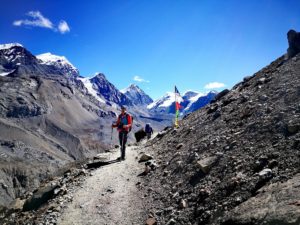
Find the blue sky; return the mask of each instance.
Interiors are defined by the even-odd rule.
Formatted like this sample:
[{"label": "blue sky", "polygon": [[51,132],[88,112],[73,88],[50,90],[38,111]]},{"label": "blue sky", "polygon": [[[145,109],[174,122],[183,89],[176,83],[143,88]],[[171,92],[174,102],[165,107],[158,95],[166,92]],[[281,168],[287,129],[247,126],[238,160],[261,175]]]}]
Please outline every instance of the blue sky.
[{"label": "blue sky", "polygon": [[[132,83],[137,84],[154,99],[158,98],[168,91],[172,91],[175,83],[181,93],[188,89],[203,91],[210,90],[203,88],[208,84],[214,82],[226,84],[227,89],[231,87],[245,76],[250,75],[267,65],[273,60],[285,53],[288,46],[286,36],[287,31],[291,29],[300,30],[300,1],[296,0],[238,0],[159,0],[109,0],[103,1],[97,0],[79,1],[45,0],[1,0],[0,29],[0,43],[19,42],[34,54],[49,52],[59,55],[64,55],[78,68],[82,76],[90,76],[97,72],[103,72],[111,82],[121,89]],[[42,25],[25,23],[40,18],[44,19]],[[147,82],[133,81],[134,77],[142,79]],[[42,16],[38,18],[37,11]],[[58,24],[63,25],[60,30]]]}]

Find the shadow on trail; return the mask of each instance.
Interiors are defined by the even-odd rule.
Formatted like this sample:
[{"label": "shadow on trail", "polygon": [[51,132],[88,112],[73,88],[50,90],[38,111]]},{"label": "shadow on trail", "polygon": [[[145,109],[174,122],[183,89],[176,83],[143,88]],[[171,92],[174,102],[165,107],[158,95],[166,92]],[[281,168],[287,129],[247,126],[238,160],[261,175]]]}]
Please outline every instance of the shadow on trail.
[{"label": "shadow on trail", "polygon": [[148,173],[145,171],[137,175],[137,177],[146,176]]},{"label": "shadow on trail", "polygon": [[108,161],[99,161],[86,164],[87,168],[89,169],[93,168],[97,168],[108,165],[115,163],[121,162],[117,159],[114,160]]}]

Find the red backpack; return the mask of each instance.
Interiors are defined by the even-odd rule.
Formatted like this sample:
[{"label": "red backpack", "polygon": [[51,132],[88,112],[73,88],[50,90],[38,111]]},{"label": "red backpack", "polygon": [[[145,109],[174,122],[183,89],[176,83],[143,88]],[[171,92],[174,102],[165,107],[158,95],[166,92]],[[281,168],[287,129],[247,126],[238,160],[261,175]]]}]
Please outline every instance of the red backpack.
[{"label": "red backpack", "polygon": [[[132,129],[133,122],[133,118],[130,114],[126,113],[127,121],[128,121],[130,117],[131,119],[131,125],[128,130],[129,133]],[[120,116],[119,114],[119,120],[120,118],[121,114]]]}]

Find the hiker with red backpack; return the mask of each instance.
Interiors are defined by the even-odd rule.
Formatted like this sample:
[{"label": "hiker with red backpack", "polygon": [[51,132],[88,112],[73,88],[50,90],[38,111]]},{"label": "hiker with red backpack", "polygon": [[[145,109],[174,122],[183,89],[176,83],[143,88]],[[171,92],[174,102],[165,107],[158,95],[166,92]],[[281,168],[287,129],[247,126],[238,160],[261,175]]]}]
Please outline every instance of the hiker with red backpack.
[{"label": "hiker with red backpack", "polygon": [[119,140],[121,153],[121,157],[118,158],[118,160],[125,160],[125,153],[127,138],[128,133],[131,131],[132,123],[132,119],[131,115],[126,112],[126,108],[123,106],[121,106],[121,113],[118,117],[118,119],[116,123],[112,124],[112,128],[117,127],[117,129],[119,133]]}]

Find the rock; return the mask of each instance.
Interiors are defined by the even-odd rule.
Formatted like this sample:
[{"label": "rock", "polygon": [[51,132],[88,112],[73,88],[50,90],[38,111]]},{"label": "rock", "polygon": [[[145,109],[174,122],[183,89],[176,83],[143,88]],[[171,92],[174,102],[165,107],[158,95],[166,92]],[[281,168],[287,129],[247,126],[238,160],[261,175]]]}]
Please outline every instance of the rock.
[{"label": "rock", "polygon": [[176,222],[172,217],[167,223],[167,225],[175,225],[176,223]]},{"label": "rock", "polygon": [[255,163],[254,167],[254,171],[258,172],[259,171],[263,169],[268,163],[268,157],[266,156],[261,156]]},{"label": "rock", "polygon": [[167,213],[171,213],[174,209],[171,205],[170,207],[164,209],[164,212]]},{"label": "rock", "polygon": [[278,166],[278,161],[274,159],[270,161],[268,165],[268,167],[272,169],[273,168],[277,166]]},{"label": "rock", "polygon": [[147,175],[151,170],[150,166],[146,165],[145,166],[144,174]]},{"label": "rock", "polygon": [[271,178],[273,175],[272,170],[268,168],[264,169],[263,170],[259,172],[259,177],[264,178]]},{"label": "rock", "polygon": [[219,109],[214,113],[212,118],[214,119],[212,120],[215,120],[219,117],[221,116],[221,111]]},{"label": "rock", "polygon": [[157,223],[155,219],[156,218],[149,218],[147,219],[145,224],[148,225],[157,225]]},{"label": "rock", "polygon": [[154,170],[159,167],[158,166],[155,162],[156,161],[151,160],[149,162],[148,160],[145,164],[145,165],[150,167],[152,169],[150,170]]},{"label": "rock", "polygon": [[12,203],[10,207],[11,209],[18,210],[22,210],[25,202],[25,199],[16,198]]},{"label": "rock", "polygon": [[247,76],[243,78],[243,82],[246,82],[252,79],[254,77],[252,76]]},{"label": "rock", "polygon": [[209,157],[202,159],[198,161],[197,160],[197,165],[199,166],[203,173],[207,174],[216,161],[217,159],[217,157],[216,156],[212,156],[210,157]]},{"label": "rock", "polygon": [[164,131],[159,132],[156,137],[159,138],[161,138],[168,132],[164,130]]},{"label": "rock", "polygon": [[150,155],[145,153],[140,157],[139,162],[145,162],[150,160],[154,158]]},{"label": "rock", "polygon": [[54,190],[59,187],[57,185],[55,186],[48,185],[37,190],[37,192],[33,193],[33,196],[25,201],[25,203],[23,207],[23,210],[26,211],[38,209],[41,205],[45,203],[50,199],[54,197]]},{"label": "rock", "polygon": [[260,95],[259,98],[260,101],[267,101],[268,99],[267,95]]},{"label": "rock", "polygon": [[237,224],[299,224],[300,216],[300,208],[297,204],[293,204],[300,199],[300,190],[298,186],[300,182],[300,174],[297,174],[294,178],[287,181],[283,183],[280,182],[271,184],[269,186],[262,188],[257,195],[253,197],[242,203],[228,213],[222,224],[224,225]]},{"label": "rock", "polygon": [[218,105],[217,104],[210,107],[209,108],[207,111],[207,115],[208,114],[215,112],[218,108]]},{"label": "rock", "polygon": [[230,92],[228,89],[225,89],[219,93],[215,96],[215,101],[218,101]]},{"label": "rock", "polygon": [[181,143],[177,145],[176,148],[177,150],[183,147],[184,145],[185,144]]},{"label": "rock", "polygon": [[266,78],[262,77],[264,78],[260,78],[257,82],[257,84],[264,84],[266,80]]},{"label": "rock", "polygon": [[179,207],[182,208],[186,208],[187,206],[187,201],[185,199],[181,199],[180,204],[179,202]]},{"label": "rock", "polygon": [[289,134],[293,134],[297,133],[300,129],[300,124],[293,121],[289,121],[288,126],[287,124],[287,129],[289,133]]},{"label": "rock", "polygon": [[289,45],[289,49],[288,47],[287,52],[288,58],[292,58],[293,57],[298,53],[300,52],[300,34],[294,30],[289,30],[287,34],[288,41]]},{"label": "rock", "polygon": [[170,171],[164,170],[163,173],[164,178],[165,177],[170,175]]}]

